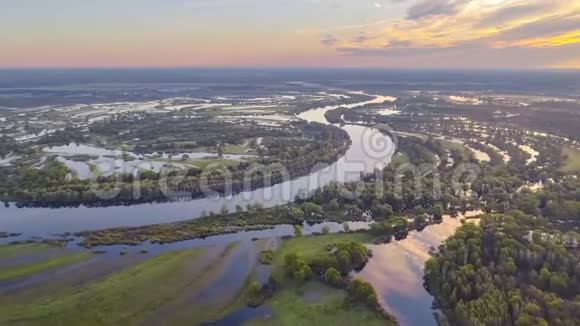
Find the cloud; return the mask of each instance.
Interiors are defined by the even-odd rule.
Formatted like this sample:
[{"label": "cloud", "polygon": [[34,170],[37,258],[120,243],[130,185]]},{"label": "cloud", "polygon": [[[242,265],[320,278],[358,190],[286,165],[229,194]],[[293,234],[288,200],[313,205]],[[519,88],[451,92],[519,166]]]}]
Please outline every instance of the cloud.
[{"label": "cloud", "polygon": [[353,38],[352,42],[357,43],[364,43],[369,40],[371,39],[363,32],[362,32],[357,35],[357,36]]},{"label": "cloud", "polygon": [[411,20],[415,20],[423,18],[432,16],[447,15],[451,15],[455,13],[459,10],[461,6],[465,4],[467,0],[424,0],[410,7],[407,12],[407,18]]},{"label": "cloud", "polygon": [[[371,23],[346,29],[338,29],[332,32],[335,50],[344,56],[366,57],[368,61],[379,62],[384,59],[390,62],[411,62],[412,57],[417,61],[433,64],[432,60],[452,60],[445,62],[451,64],[455,61],[469,63],[474,66],[492,66],[494,61],[503,64],[508,62],[516,67],[553,64],[558,56],[569,60],[571,55],[580,53],[580,1],[553,0],[422,0],[408,8],[406,17],[378,23]],[[527,52],[533,59],[528,59]]]},{"label": "cloud", "polygon": [[320,41],[321,44],[325,46],[330,47],[335,46],[339,40],[331,34],[325,34]]},{"label": "cloud", "polygon": [[484,17],[475,25],[481,28],[502,25],[514,20],[532,16],[549,10],[552,5],[548,2],[543,3],[530,3],[511,6],[499,9]]},{"label": "cloud", "polygon": [[412,44],[412,42],[408,40],[390,40],[389,43],[389,47],[396,48],[406,48],[411,46]]},{"label": "cloud", "polygon": [[499,38],[505,41],[515,41],[523,39],[557,35],[571,31],[580,30],[580,15],[574,16],[556,16],[523,24],[517,27],[503,31],[499,34]]}]

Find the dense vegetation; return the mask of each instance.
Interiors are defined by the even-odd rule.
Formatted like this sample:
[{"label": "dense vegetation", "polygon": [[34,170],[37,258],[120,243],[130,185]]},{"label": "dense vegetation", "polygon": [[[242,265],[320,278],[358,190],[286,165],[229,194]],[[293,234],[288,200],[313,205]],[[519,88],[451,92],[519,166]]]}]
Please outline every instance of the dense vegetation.
[{"label": "dense vegetation", "polygon": [[507,214],[486,215],[482,218],[480,227],[469,223],[463,226],[439,248],[439,252],[426,265],[425,283],[428,290],[434,295],[436,306],[445,312],[451,325],[576,325],[580,317],[580,260],[575,252],[567,249],[564,241],[558,233],[547,233],[535,230],[540,221],[520,211],[514,211]]},{"label": "dense vegetation", "polygon": [[[207,151],[215,151],[221,156],[225,150],[235,151],[241,142],[254,139],[249,149],[256,153],[255,159],[240,161],[229,161],[225,164],[220,164],[220,160],[206,160],[199,164],[187,167],[187,158],[179,157],[177,161],[167,161],[177,163],[182,167],[163,171],[142,171],[137,175],[133,173],[116,173],[112,175],[99,175],[89,180],[81,180],[64,164],[54,157],[49,157],[39,166],[24,163],[14,166],[0,167],[0,199],[4,201],[16,201],[18,205],[37,206],[76,206],[82,204],[90,206],[122,205],[147,202],[197,198],[209,195],[233,194],[254,189],[311,173],[317,164],[330,164],[343,155],[350,145],[350,140],[345,131],[335,127],[304,123],[295,123],[281,130],[274,130],[252,125],[235,125],[209,121],[170,119],[125,117],[93,126],[92,135],[116,144],[123,144],[132,139],[141,139],[133,145],[135,154],[154,153],[174,154],[201,148]],[[184,139],[201,139],[205,143],[177,141]],[[255,139],[258,135],[264,138],[262,145],[256,144]],[[127,133],[119,133],[118,128],[130,126]],[[76,156],[70,159],[85,161],[90,158]],[[27,157],[34,158],[40,154],[34,152]],[[235,130],[227,133],[222,132],[226,128]],[[135,159],[125,154],[124,160]]]}]

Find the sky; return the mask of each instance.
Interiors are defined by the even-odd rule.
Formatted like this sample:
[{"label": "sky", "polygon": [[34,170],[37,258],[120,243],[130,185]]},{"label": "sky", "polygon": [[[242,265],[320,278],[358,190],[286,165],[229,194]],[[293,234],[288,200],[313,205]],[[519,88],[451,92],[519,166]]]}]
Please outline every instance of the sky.
[{"label": "sky", "polygon": [[0,67],[135,67],[260,66],[422,68],[503,69],[580,68],[580,0],[264,0],[0,0]]}]

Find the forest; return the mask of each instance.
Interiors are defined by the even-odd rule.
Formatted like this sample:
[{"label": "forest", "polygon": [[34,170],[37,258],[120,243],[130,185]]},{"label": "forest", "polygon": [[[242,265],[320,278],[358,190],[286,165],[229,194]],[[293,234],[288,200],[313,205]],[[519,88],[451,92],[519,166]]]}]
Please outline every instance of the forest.
[{"label": "forest", "polygon": [[535,227],[542,222],[521,211],[515,210],[502,214],[490,214],[482,217],[480,227],[469,223],[463,226],[438,249],[434,257],[427,262],[425,269],[425,286],[434,297],[436,307],[443,310],[450,325],[576,325],[580,317],[580,260],[576,252],[567,250],[561,237],[540,231]]}]

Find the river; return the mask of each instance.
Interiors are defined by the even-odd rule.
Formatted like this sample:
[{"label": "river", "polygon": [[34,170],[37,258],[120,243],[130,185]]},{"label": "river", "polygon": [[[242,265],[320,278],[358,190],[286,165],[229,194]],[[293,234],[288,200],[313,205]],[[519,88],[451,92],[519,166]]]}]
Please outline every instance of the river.
[{"label": "river", "polygon": [[[381,168],[388,164],[395,150],[393,143],[389,137],[375,129],[356,125],[346,125],[341,127],[351,136],[352,144],[343,157],[325,168],[317,169],[310,174],[269,187],[241,193],[229,197],[203,198],[194,200],[160,203],[142,204],[129,206],[57,208],[32,208],[0,207],[0,230],[23,233],[28,236],[45,236],[50,234],[125,226],[135,226],[182,221],[199,217],[204,212],[218,212],[223,206],[234,212],[237,206],[245,207],[249,204],[260,204],[264,207],[273,207],[291,202],[297,196],[317,189],[334,181],[341,182],[359,180],[361,172],[371,172],[376,168]],[[327,106],[306,111],[297,116],[305,121],[329,124],[324,116],[325,112],[338,108],[338,106]],[[380,103],[391,100],[391,97],[377,96],[372,100],[343,106],[343,107],[354,108],[373,103]]]},{"label": "river", "polygon": [[[0,230],[23,232],[25,236],[121,226],[135,226],[154,223],[170,222],[199,217],[202,211],[217,211],[224,205],[232,210],[238,205],[261,203],[265,208],[293,201],[295,195],[318,188],[332,181],[350,181],[360,179],[360,172],[370,172],[389,163],[394,151],[394,146],[390,138],[375,129],[353,125],[342,126],[352,139],[352,144],[344,156],[327,168],[316,171],[309,175],[274,186],[236,195],[228,198],[209,198],[180,202],[147,204],[131,206],[96,208],[81,207],[52,209],[42,208],[0,208]],[[395,316],[401,325],[436,325],[431,306],[432,298],[423,287],[423,268],[432,247],[437,247],[461,225],[460,219],[446,216],[441,224],[429,226],[421,232],[412,231],[406,239],[382,245],[367,245],[373,252],[373,256],[363,270],[355,275],[371,283],[379,295],[379,301],[384,308]],[[292,235],[294,230],[291,225],[279,225],[272,229],[228,234],[162,245],[146,243],[140,246],[126,248],[133,253],[145,248],[152,254],[183,248],[224,244],[239,241],[246,245],[241,248],[254,248],[249,245],[252,238],[268,238]],[[264,318],[272,313],[266,308],[255,309],[247,308],[233,313],[217,323],[217,325],[236,325],[253,318]],[[328,124],[324,114],[338,106],[326,106],[301,113],[298,117],[306,121]],[[349,105],[345,107],[354,108],[368,104],[389,101],[389,97],[378,96],[373,100]],[[111,246],[93,249],[108,250],[107,256],[116,256],[126,246]],[[304,234],[320,232],[323,224],[304,226]],[[352,230],[367,228],[369,223],[355,222],[349,224]],[[333,233],[342,229],[342,225],[337,223],[325,223]],[[242,284],[248,274],[239,272],[237,284]],[[477,215],[481,212],[468,212],[467,216]],[[211,286],[224,286],[220,281]]]},{"label": "river", "polygon": [[[379,295],[379,301],[382,307],[395,316],[401,325],[419,325],[424,326],[437,325],[431,308],[433,300],[432,296],[424,289],[423,284],[424,267],[425,263],[430,257],[430,248],[437,248],[446,239],[454,234],[456,230],[461,224],[461,218],[481,215],[483,211],[470,211],[455,218],[444,216],[442,223],[428,226],[421,232],[416,231],[410,232],[407,238],[382,245],[366,245],[372,251],[373,255],[363,270],[355,275],[371,283]],[[478,219],[469,219],[469,223],[473,222],[478,223]]]}]

